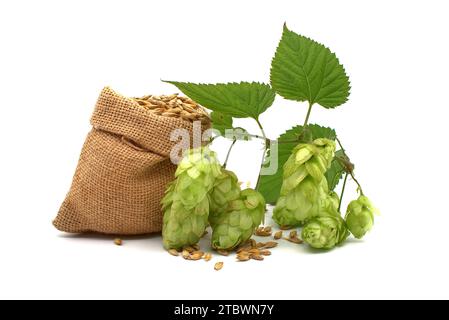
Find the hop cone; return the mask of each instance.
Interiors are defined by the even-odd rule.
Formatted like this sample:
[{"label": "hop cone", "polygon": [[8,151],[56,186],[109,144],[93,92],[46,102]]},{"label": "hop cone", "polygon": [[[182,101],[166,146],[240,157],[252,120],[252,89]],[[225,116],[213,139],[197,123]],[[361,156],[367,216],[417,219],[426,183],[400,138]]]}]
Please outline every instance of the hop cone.
[{"label": "hop cone", "polygon": [[209,195],[210,203],[210,208],[209,221],[212,226],[214,226],[219,218],[223,213],[227,211],[230,202],[236,200],[240,197],[241,189],[238,180],[237,176],[231,171],[222,168],[222,172],[216,179],[213,188]]},{"label": "hop cone", "polygon": [[374,214],[376,210],[369,199],[365,196],[362,195],[356,200],[351,201],[348,206],[346,216],[346,223],[349,230],[356,238],[361,239],[372,227],[374,223]]},{"label": "hop cone", "polygon": [[311,143],[304,143],[300,144],[293,149],[292,153],[284,166],[284,171],[283,182],[279,198],[273,213],[273,218],[280,226],[295,226],[302,225],[309,219],[318,215],[324,201],[328,195],[328,186],[324,175],[330,165],[334,155],[335,149],[335,143],[328,139],[321,138],[315,140]]},{"label": "hop cone", "polygon": [[164,247],[168,249],[173,248],[178,249],[184,246],[196,244],[203,234],[208,223],[209,207],[209,200],[207,195],[212,188],[216,178],[221,174],[221,168],[214,152],[203,146],[202,148],[192,149],[187,152],[181,161],[175,174],[175,181],[168,186],[166,193],[161,203],[164,214],[162,231]]},{"label": "hop cone", "polygon": [[258,227],[263,219],[266,207],[265,201],[262,195],[253,189],[248,189],[241,191],[239,199],[229,202],[228,211],[220,215],[213,227],[212,242],[212,246],[214,249],[231,250],[248,240],[252,235],[256,227]]},{"label": "hop cone", "polygon": [[333,191],[332,190],[329,194],[328,200],[334,208],[338,210],[339,205],[340,201],[340,199],[337,193]]},{"label": "hop cone", "polygon": [[348,237],[349,233],[344,220],[334,205],[333,200],[328,197],[318,216],[311,219],[306,223],[302,230],[302,239],[312,247],[319,249],[330,249],[343,242]]}]

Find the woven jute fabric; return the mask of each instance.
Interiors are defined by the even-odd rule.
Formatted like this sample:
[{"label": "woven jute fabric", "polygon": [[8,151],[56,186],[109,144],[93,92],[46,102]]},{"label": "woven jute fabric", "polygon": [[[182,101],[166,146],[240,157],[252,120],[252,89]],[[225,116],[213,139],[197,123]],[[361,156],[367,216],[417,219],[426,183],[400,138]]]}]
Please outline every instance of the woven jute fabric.
[{"label": "woven jute fabric", "polygon": [[183,128],[193,134],[193,120],[200,119],[203,123],[202,130],[210,127],[208,116],[201,107],[194,109],[188,107],[187,112],[176,107],[165,112],[159,108],[146,107],[149,95],[141,99],[123,97],[107,87],[102,90],[91,119],[92,128],[85,141],[71,187],[53,223],[56,228],[65,232],[75,233],[92,232],[119,235],[133,235],[153,233],[161,231],[162,223],[162,215],[160,203],[168,183],[173,180],[176,167],[169,158],[171,149],[178,142],[170,141],[170,134],[174,129]]}]

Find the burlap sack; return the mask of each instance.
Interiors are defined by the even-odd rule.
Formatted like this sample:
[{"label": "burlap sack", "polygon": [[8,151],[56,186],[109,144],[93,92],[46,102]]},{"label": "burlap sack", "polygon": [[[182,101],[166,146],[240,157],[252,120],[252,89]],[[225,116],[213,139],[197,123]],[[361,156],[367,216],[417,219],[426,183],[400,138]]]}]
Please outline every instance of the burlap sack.
[{"label": "burlap sack", "polygon": [[177,143],[170,141],[170,133],[177,128],[185,128],[192,134],[194,120],[201,120],[203,130],[210,126],[209,119],[204,110],[190,99],[173,95],[159,97],[149,96],[141,98],[125,98],[109,88],[105,88],[101,93],[91,120],[93,128],[86,139],[74,177],[71,188],[54,222],[54,226],[61,231],[73,233],[92,232],[119,235],[132,235],[152,233],[161,231],[162,217],[160,202],[168,182],[173,180],[176,167],[169,159],[170,150]]}]

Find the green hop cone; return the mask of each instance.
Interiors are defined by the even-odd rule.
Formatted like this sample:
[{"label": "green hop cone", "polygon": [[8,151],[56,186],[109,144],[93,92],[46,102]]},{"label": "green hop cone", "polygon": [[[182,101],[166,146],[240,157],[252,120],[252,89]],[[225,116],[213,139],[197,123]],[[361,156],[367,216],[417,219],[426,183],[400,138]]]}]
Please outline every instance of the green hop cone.
[{"label": "green hop cone", "polygon": [[214,185],[216,179],[221,173],[221,165],[220,165],[215,152],[206,147],[200,147],[202,148],[191,149],[186,153],[179,164],[175,174],[176,180],[174,190],[183,204],[189,209],[194,208],[201,200],[205,198]]},{"label": "green hop cone", "polygon": [[215,181],[214,186],[209,195],[210,203],[210,207],[209,222],[213,227],[217,222],[217,221],[222,214],[227,211],[229,203],[232,201],[237,200],[240,196],[241,191],[240,184],[236,175],[231,171],[222,168],[222,173],[217,177]]},{"label": "green hop cone", "polygon": [[318,215],[323,203],[326,199],[328,195],[328,186],[324,174],[330,166],[335,152],[335,141],[323,138],[319,138],[310,143],[302,143],[296,146],[284,166],[283,181],[279,198],[273,212],[273,218],[279,225],[292,227],[302,225],[309,219]]},{"label": "green hop cone", "polygon": [[266,207],[265,199],[263,197],[260,193],[252,189],[246,189],[241,192],[239,198],[230,202],[227,211],[222,214],[213,226],[212,243],[212,248],[219,250],[231,250],[250,239],[254,231],[261,223],[265,213]]},{"label": "green hop cone", "polygon": [[210,151],[207,147],[202,147],[189,150],[184,156],[179,165],[175,174],[175,179],[168,187],[164,197],[161,202],[164,214],[163,219],[163,227],[162,234],[164,247],[167,249],[179,249],[185,246],[196,244],[204,233],[208,224],[209,208],[209,203],[208,194],[212,188],[216,179],[221,173],[221,167],[214,152]]},{"label": "green hop cone", "polygon": [[329,201],[334,208],[338,210],[339,204],[340,204],[340,200],[339,196],[336,192],[332,191],[331,191],[327,200],[328,201]]},{"label": "green hop cone", "polygon": [[349,230],[356,238],[360,239],[369,231],[370,231],[374,223],[374,215],[377,211],[370,201],[367,197],[362,195],[356,200],[351,201],[348,206],[346,216],[345,218],[347,226]]},{"label": "green hop cone", "polygon": [[345,241],[349,234],[344,220],[334,205],[333,200],[329,196],[321,210],[319,216],[310,219],[305,225],[302,230],[302,239],[312,247],[318,249],[331,249]]}]

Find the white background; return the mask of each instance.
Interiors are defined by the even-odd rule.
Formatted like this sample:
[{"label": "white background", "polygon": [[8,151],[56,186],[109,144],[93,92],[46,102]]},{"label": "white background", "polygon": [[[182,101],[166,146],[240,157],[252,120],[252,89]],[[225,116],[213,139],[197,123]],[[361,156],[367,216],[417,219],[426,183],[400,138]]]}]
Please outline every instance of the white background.
[{"label": "white background", "polygon": [[[175,298],[179,299],[232,298],[288,299],[335,298],[449,298],[449,234],[447,144],[449,50],[447,17],[449,6],[446,1],[74,1],[18,1],[0,1],[0,298]],[[170,256],[162,249],[160,236],[126,238],[123,247],[114,246],[110,236],[67,236],[55,230],[51,224],[70,185],[84,139],[89,129],[89,118],[100,90],[107,85],[125,95],[136,96],[177,92],[173,86],[161,83],[160,79],[199,82],[257,81],[268,82],[270,62],[281,35],[283,21],[293,30],[325,44],[335,51],[349,74],[352,86],[349,102],[333,111],[315,107],[310,121],[334,127],[347,148],[365,192],[382,211],[374,229],[363,241],[350,240],[345,246],[326,253],[312,253],[306,247],[285,243],[263,262],[234,263],[234,258],[215,257],[213,261],[225,261],[221,272],[213,271],[213,262],[191,262]],[[260,118],[272,139],[292,126],[303,122],[307,106],[277,98],[273,107]],[[260,159],[261,145],[256,142],[238,143],[228,166],[245,181],[255,182]],[[220,141],[214,146],[223,159],[228,143]],[[355,197],[355,186],[350,182],[345,203]],[[250,121],[239,121],[241,125],[256,133],[257,126]]]}]

